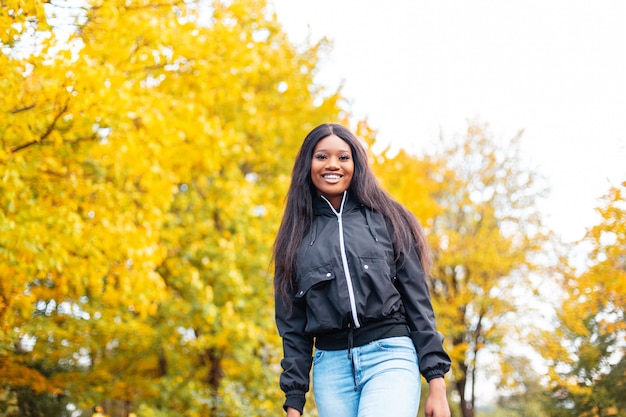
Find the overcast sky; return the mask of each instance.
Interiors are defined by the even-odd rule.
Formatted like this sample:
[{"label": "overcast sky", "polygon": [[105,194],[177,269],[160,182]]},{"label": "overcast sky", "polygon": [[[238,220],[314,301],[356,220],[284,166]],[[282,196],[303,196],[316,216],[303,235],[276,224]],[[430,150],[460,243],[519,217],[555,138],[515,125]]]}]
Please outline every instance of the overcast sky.
[{"label": "overcast sky", "polygon": [[344,82],[344,93],[355,116],[367,118],[381,141],[416,152],[426,149],[442,134],[448,137],[464,133],[468,119],[486,123],[497,140],[507,140],[523,129],[522,149],[525,166],[536,169],[548,179],[552,193],[543,208],[549,225],[567,241],[579,240],[597,220],[594,210],[601,196],[626,178],[626,0],[544,0],[516,1],[494,0],[437,1],[409,0],[274,0],[273,4],[280,22],[295,44],[303,44],[309,34],[314,41],[325,36],[334,43],[330,53],[324,56],[318,80],[332,88]]}]

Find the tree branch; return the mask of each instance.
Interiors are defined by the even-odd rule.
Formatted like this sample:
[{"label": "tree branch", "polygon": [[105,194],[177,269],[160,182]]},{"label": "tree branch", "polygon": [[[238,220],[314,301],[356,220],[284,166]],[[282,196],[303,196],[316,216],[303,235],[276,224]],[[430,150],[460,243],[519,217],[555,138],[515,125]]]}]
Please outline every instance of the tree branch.
[{"label": "tree branch", "polygon": [[19,145],[11,149],[11,153],[15,153],[38,143],[42,142],[53,132],[56,125],[61,116],[67,111],[69,103],[69,98],[65,103],[60,111],[55,116],[51,123],[41,137],[32,141]]},{"label": "tree branch", "polygon": [[9,111],[9,113],[14,114],[29,110],[35,107],[37,105],[34,103],[30,105],[29,105],[14,109]]}]

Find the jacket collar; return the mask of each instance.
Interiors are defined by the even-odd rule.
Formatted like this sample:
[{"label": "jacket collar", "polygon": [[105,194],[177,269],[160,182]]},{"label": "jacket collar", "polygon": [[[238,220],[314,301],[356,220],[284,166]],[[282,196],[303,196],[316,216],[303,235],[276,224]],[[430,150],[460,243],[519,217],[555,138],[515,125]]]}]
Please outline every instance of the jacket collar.
[{"label": "jacket collar", "polygon": [[333,209],[328,201],[323,197],[319,196],[313,199],[313,206],[315,215],[336,216],[338,212],[344,213],[349,212],[356,208],[360,206],[360,204],[356,198],[346,191],[345,192],[342,201],[342,205],[340,208],[341,211]]}]

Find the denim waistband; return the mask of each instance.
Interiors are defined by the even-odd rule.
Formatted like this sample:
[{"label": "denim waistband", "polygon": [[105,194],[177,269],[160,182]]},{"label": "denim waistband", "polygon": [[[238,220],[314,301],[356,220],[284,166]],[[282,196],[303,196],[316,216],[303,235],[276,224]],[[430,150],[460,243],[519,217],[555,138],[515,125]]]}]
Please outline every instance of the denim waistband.
[{"label": "denim waistband", "polygon": [[409,330],[406,323],[400,323],[395,319],[387,320],[370,323],[357,329],[351,328],[344,329],[316,336],[315,347],[322,350],[342,350],[362,346],[376,340],[392,337],[405,336],[409,336]]}]

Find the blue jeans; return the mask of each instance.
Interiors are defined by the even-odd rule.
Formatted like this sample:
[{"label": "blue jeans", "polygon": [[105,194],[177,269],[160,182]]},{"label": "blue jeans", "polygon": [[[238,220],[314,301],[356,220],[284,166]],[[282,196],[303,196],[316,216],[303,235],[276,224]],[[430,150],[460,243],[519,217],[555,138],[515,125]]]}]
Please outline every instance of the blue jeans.
[{"label": "blue jeans", "polygon": [[421,385],[417,354],[410,337],[393,337],[375,341],[363,346],[352,348],[350,360],[346,349],[333,351],[315,350],[313,372],[313,391],[318,411],[319,417],[416,417],[419,406]]}]

